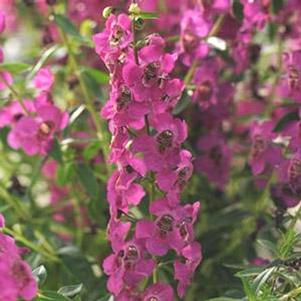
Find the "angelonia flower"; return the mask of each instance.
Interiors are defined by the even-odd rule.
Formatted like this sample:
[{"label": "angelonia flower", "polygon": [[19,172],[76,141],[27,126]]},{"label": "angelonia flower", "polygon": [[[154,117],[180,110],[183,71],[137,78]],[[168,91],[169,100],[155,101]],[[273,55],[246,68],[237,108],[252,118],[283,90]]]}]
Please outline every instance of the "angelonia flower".
[{"label": "angelonia flower", "polygon": [[[1,272],[0,279],[0,300],[11,301],[16,301],[20,299],[28,301],[32,300],[37,294],[38,287],[36,282],[32,274],[30,266],[22,258],[23,249],[18,247],[15,243],[13,238],[1,232],[0,233],[0,268]],[[3,215],[0,215],[0,226],[2,229],[5,225],[5,221]]]},{"label": "angelonia flower", "polygon": [[10,127],[10,131],[8,135],[8,144],[14,149],[22,149],[26,154],[31,156],[36,154],[45,155],[51,151],[52,145],[55,137],[58,137],[62,131],[68,124],[68,112],[62,112],[53,102],[51,95],[51,90],[54,80],[54,76],[49,67],[40,69],[33,81],[34,85],[38,92],[37,96],[32,100],[14,100],[0,110],[0,127],[8,126]]},{"label": "angelonia flower", "polygon": [[[108,17],[104,31],[95,35],[94,40],[96,51],[110,72],[110,98],[101,110],[102,117],[108,120],[112,138],[109,162],[117,166],[117,170],[113,172],[108,182],[107,195],[110,208],[110,220],[108,224],[108,237],[111,242],[113,253],[106,258],[103,264],[104,272],[109,276],[107,288],[115,296],[115,300],[173,300],[174,293],[171,286],[158,280],[142,290],[140,283],[159,271],[158,260],[172,250],[175,258],[175,278],[178,282],[178,294],[182,297],[191,281],[194,273],[202,258],[200,245],[195,241],[193,226],[198,217],[200,205],[198,201],[193,204],[180,205],[180,195],[191,175],[193,169],[191,153],[181,147],[187,136],[188,127],[185,121],[172,115],[172,111],[181,96],[184,86],[180,79],[171,77],[177,55],[165,53],[165,40],[157,34],[151,34],[146,37],[143,46],[136,50],[132,22],[136,22],[125,14],[116,15],[112,14]],[[138,220],[132,209],[148,201],[148,214]],[[147,186],[152,186],[152,192],[148,192]],[[161,197],[156,197],[159,190]]]}]

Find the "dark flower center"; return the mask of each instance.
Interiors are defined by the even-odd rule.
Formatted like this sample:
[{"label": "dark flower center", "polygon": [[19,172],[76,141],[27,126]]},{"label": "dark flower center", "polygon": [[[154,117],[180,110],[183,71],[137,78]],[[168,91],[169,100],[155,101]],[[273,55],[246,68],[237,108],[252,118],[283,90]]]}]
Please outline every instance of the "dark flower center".
[{"label": "dark flower center", "polygon": [[220,146],[217,145],[217,146],[212,147],[210,150],[209,155],[210,159],[214,162],[216,166],[220,166],[221,165],[222,157],[222,152]]},{"label": "dark flower center", "polygon": [[197,87],[198,94],[201,101],[204,101],[210,99],[213,93],[213,87],[211,81],[207,80],[203,82]]},{"label": "dark flower center", "polygon": [[190,31],[187,30],[184,34],[182,39],[183,45],[183,49],[184,47],[185,52],[190,52],[196,49],[198,45],[199,41],[199,39],[195,34]]},{"label": "dark flower center", "polygon": [[288,75],[288,79],[289,85],[291,89],[292,90],[296,90],[298,88],[299,84],[299,73],[297,69],[294,66],[290,65],[288,69],[289,69]]},{"label": "dark flower center", "polygon": [[13,116],[13,120],[16,122],[20,120],[24,115],[21,113],[19,113]]},{"label": "dark flower center", "polygon": [[110,39],[110,44],[113,46],[117,46],[120,42],[124,34],[124,30],[118,25],[115,25],[112,32]]},{"label": "dark flower center", "polygon": [[134,172],[134,170],[132,166],[130,165],[126,165],[125,167],[125,171],[129,174],[132,174],[130,173]]},{"label": "dark flower center", "polygon": [[168,148],[172,146],[173,138],[173,132],[169,130],[166,130],[162,132],[157,136],[156,140],[159,145],[159,150],[162,151],[163,151]]},{"label": "dark flower center", "polygon": [[298,158],[293,158],[290,163],[288,170],[288,173],[290,182],[294,182],[300,177],[301,173],[301,160],[297,159]]},{"label": "dark flower center", "polygon": [[129,245],[127,249],[126,255],[124,259],[126,260],[124,261],[128,261],[131,262],[136,261],[139,257],[139,253],[136,247],[137,246],[131,245]]},{"label": "dark flower center", "polygon": [[256,135],[254,138],[254,139],[251,150],[252,157],[256,158],[264,151],[266,147],[266,143],[262,136],[260,135]]},{"label": "dark flower center", "polygon": [[131,93],[129,89],[127,87],[123,86],[122,89],[120,96],[117,100],[117,111],[121,111],[127,109],[128,106],[131,101]]},{"label": "dark flower center", "polygon": [[146,300],[149,301],[159,301],[159,299],[157,297],[153,296],[150,297]]},{"label": "dark flower center", "polygon": [[50,121],[45,121],[47,122],[42,122],[40,125],[38,132],[38,136],[41,138],[45,138],[49,136],[54,127],[54,123]]},{"label": "dark flower center", "polygon": [[167,236],[170,231],[171,233],[173,229],[173,225],[174,219],[171,215],[165,214],[157,221],[157,226],[159,229],[160,234],[162,237],[166,237]]},{"label": "dark flower center", "polygon": [[158,62],[154,62],[149,64],[144,68],[143,83],[145,86],[149,86],[154,84],[157,82],[158,76],[158,72],[160,67],[160,63]]}]

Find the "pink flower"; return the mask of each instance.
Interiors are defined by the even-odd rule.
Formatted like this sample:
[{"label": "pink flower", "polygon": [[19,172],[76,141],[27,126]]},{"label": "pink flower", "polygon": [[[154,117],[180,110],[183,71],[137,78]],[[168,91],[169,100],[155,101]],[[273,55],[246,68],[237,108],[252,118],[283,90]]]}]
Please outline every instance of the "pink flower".
[{"label": "pink flower", "polygon": [[194,239],[193,227],[192,227],[198,215],[200,204],[197,202],[192,205],[179,206],[173,207],[169,206],[167,199],[160,199],[150,204],[150,213],[157,216],[155,222],[144,220],[139,221],[136,226],[136,238],[146,239],[146,249],[152,254],[161,256],[167,253],[168,249],[172,249],[179,251]]},{"label": "pink flower", "polygon": [[282,156],[281,155],[281,151],[280,147],[273,145],[273,139],[275,139],[277,135],[272,132],[274,125],[272,121],[265,121],[263,122],[254,122],[251,127],[251,133],[252,145],[250,163],[254,175],[257,175],[263,172],[265,168],[278,166],[281,161]]},{"label": "pink flower", "polygon": [[171,286],[166,284],[161,283],[157,283],[148,287],[143,294],[142,297],[141,301],[147,301],[151,300],[162,301],[172,301],[174,300],[174,296],[173,291]]},{"label": "pink flower", "polygon": [[66,127],[68,120],[68,116],[66,113],[62,113],[57,107],[50,105],[47,105],[37,108],[37,116],[25,116],[18,121],[15,125],[10,132],[8,136],[8,142],[11,147],[15,149],[22,148],[26,154],[30,155],[41,154],[46,154],[51,148],[52,143],[54,135]]},{"label": "pink flower", "polygon": [[209,48],[207,44],[204,39],[210,31],[211,23],[207,20],[199,9],[195,9],[193,10],[186,10],[181,23],[181,38],[179,48],[179,54],[182,59],[184,64],[188,66],[192,64],[193,60],[197,58],[201,58],[208,54]]},{"label": "pink flower", "polygon": [[20,297],[27,301],[27,300],[31,300],[36,296],[37,292],[37,284],[33,278],[31,270],[29,266],[20,256],[22,249],[16,246],[13,238],[2,233],[0,233],[0,268],[1,272],[0,279],[0,300],[17,301]]},{"label": "pink flower", "polygon": [[121,246],[123,248],[115,249],[113,254],[109,255],[104,261],[103,265],[104,271],[108,276],[109,274],[109,279],[107,283],[107,287],[109,291],[117,295],[122,291],[124,287],[135,288],[139,283],[143,279],[147,277],[151,274],[154,267],[154,263],[153,259],[150,259],[142,242],[138,240],[134,239]]},{"label": "pink flower", "polygon": [[163,39],[154,35],[149,38],[149,45],[146,46],[139,51],[139,67],[134,61],[132,57],[128,58],[122,72],[123,80],[132,92],[136,100],[140,102],[145,101],[155,101],[163,97],[165,89],[165,80],[167,79],[168,75],[173,69],[176,58],[175,56],[164,52],[164,43]]},{"label": "pink flower", "polygon": [[35,77],[34,79],[34,83],[35,87],[44,91],[49,91],[51,88],[54,82],[54,76],[50,68],[48,67],[47,67],[39,70],[39,71]]},{"label": "pink flower", "polygon": [[106,22],[106,26],[104,31],[93,36],[93,40],[95,45],[96,52],[105,62],[109,56],[113,54],[118,53],[129,46],[133,39],[133,36],[131,32],[131,21],[127,15],[123,14],[116,16],[112,13]]},{"label": "pink flower", "polygon": [[116,127],[128,126],[134,129],[138,130],[144,127],[144,116],[149,113],[150,109],[147,103],[136,102],[133,96],[131,90],[124,85],[117,88],[111,90],[109,101],[105,105],[102,110],[102,115],[105,119],[109,119]]},{"label": "pink flower", "polygon": [[206,175],[209,180],[215,183],[221,189],[223,189],[228,180],[232,154],[228,146],[225,144],[223,136],[215,131],[200,138],[198,142],[198,148],[201,153],[197,158],[195,164],[197,170],[202,173]]},{"label": "pink flower", "polygon": [[5,29],[5,14],[4,12],[0,10],[0,35]]},{"label": "pink flower", "polygon": [[193,243],[185,247],[181,250],[180,254],[183,258],[183,260],[176,260],[174,264],[175,275],[175,279],[179,281],[177,289],[178,294],[181,298],[184,296],[187,286],[191,283],[193,275],[197,267],[200,263],[202,259],[202,253],[200,244],[194,241]]}]

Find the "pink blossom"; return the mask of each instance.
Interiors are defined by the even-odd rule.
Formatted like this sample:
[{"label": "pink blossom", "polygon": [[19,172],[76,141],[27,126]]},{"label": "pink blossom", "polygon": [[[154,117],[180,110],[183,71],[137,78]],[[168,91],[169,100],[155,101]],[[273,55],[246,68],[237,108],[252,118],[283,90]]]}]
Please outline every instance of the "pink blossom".
[{"label": "pink blossom", "polygon": [[50,68],[48,67],[47,67],[39,70],[39,71],[35,77],[34,79],[34,83],[35,87],[44,91],[49,91],[51,88],[54,82],[54,76]]}]

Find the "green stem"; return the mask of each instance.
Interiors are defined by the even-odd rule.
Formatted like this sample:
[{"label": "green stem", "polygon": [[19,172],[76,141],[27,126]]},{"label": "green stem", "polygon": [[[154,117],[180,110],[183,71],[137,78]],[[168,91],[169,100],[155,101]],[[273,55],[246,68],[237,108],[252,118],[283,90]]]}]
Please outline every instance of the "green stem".
[{"label": "green stem", "polygon": [[[93,101],[86,86],[85,82],[83,78],[79,67],[77,61],[75,54],[72,48],[68,38],[66,34],[60,29],[59,30],[60,34],[62,38],[64,44],[68,51],[69,57],[70,66],[73,71],[77,77],[80,85],[81,90],[85,100],[86,106],[91,115],[94,124],[96,129],[98,139],[103,142],[103,151],[106,160],[108,158],[109,152],[108,142],[109,140],[108,136],[105,130],[103,131],[101,130],[105,127],[99,115],[96,111],[94,107]],[[109,168],[107,165],[106,163],[107,168]],[[109,169],[108,172],[109,174]]]},{"label": "green stem", "polygon": [[38,244],[33,243],[22,236],[20,234],[13,231],[7,228],[2,228],[2,232],[6,234],[11,235],[16,240],[20,242],[32,250],[42,255],[51,261],[58,262],[59,260],[56,255],[56,254],[51,253],[37,245]]},{"label": "green stem", "polygon": [[13,86],[10,85],[4,76],[0,73],[1,78],[6,86],[11,92],[12,94],[16,99],[19,103],[23,110],[26,115],[30,115],[30,112],[29,112],[24,104],[24,103],[21,96],[19,94],[13,87]]}]

